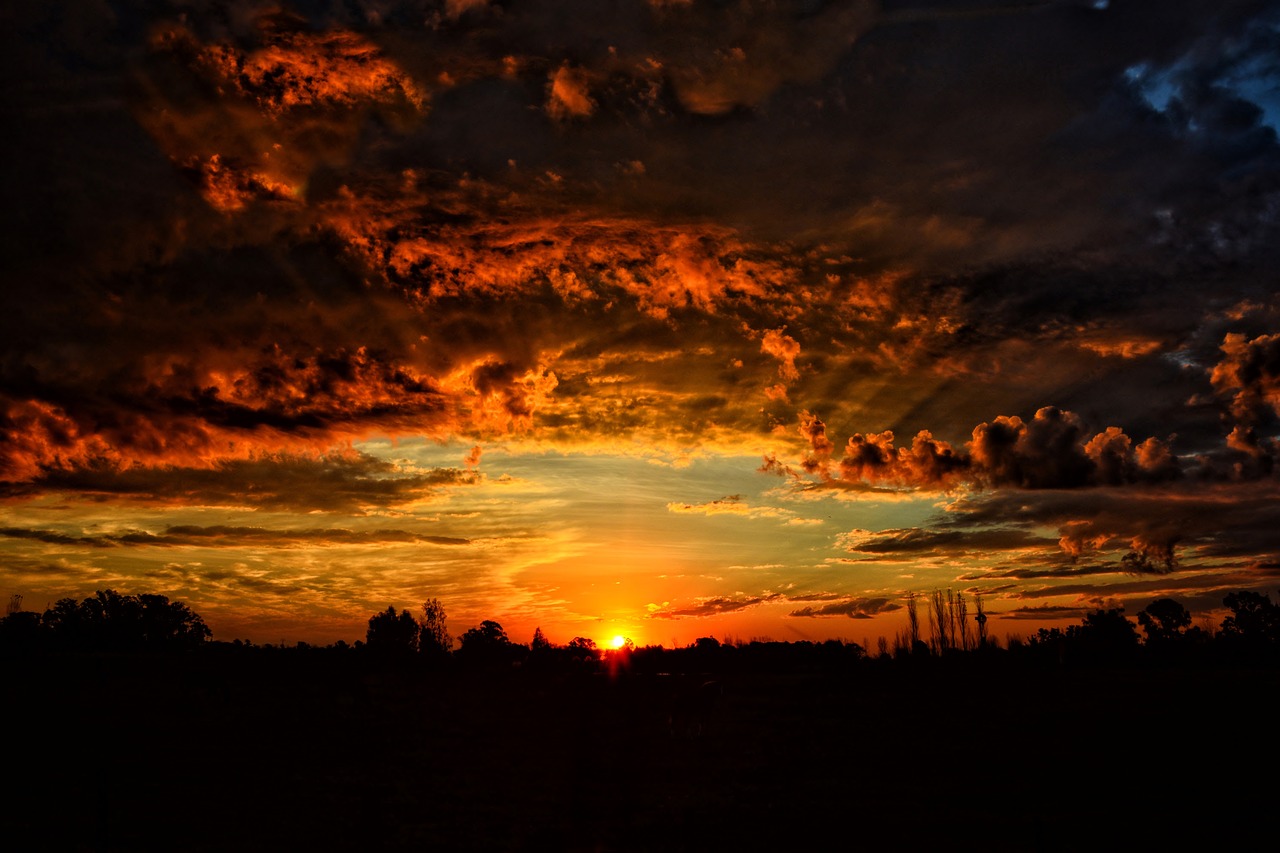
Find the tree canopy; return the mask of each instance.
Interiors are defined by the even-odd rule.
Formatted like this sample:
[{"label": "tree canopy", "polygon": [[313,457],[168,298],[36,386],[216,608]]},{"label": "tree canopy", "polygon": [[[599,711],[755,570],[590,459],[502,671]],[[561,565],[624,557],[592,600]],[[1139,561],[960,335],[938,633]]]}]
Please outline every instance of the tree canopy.
[{"label": "tree canopy", "polygon": [[58,645],[71,648],[87,648],[118,651],[148,649],[177,649],[195,647],[211,638],[211,633],[203,619],[184,604],[156,594],[122,594],[106,588],[79,602],[69,597],[59,600],[42,615],[41,624]]},{"label": "tree canopy", "polygon": [[419,648],[421,627],[408,610],[403,610],[398,613],[392,605],[385,610],[369,618],[366,636],[366,645],[371,651],[388,655],[409,655],[417,652]]}]

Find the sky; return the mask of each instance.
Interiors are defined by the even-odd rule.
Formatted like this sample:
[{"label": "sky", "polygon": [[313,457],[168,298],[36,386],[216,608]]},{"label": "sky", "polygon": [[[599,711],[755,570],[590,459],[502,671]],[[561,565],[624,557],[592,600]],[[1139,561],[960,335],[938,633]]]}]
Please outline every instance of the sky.
[{"label": "sky", "polygon": [[996,638],[1078,622],[1087,612],[1174,597],[1211,627],[1231,590],[1280,591],[1280,2],[905,0],[318,0],[314,2],[71,0],[6,6],[0,16],[3,45],[0,348],[0,591],[33,610],[101,589],[165,594],[199,611],[219,640],[323,643],[362,638],[371,614],[440,599],[454,635],[491,618],[514,640],[631,637],[636,644],[684,645],[699,637],[875,641],[905,630],[907,597],[949,590],[983,606]]}]

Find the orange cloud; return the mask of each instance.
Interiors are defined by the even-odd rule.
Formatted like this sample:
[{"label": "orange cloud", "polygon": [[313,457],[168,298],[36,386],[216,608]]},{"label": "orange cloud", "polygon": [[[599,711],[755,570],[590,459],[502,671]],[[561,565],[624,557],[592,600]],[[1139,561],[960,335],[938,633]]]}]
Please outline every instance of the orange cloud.
[{"label": "orange cloud", "polygon": [[1226,335],[1221,345],[1223,358],[1212,370],[1210,378],[1214,388],[1221,396],[1229,397],[1233,416],[1246,423],[1255,423],[1267,416],[1280,415],[1280,334],[1263,335],[1250,339],[1238,332]]},{"label": "orange cloud", "polygon": [[783,333],[783,329],[771,329],[764,333],[761,344],[761,351],[774,357],[779,361],[778,374],[782,380],[792,382],[799,379],[799,373],[795,366],[795,360],[801,352],[801,347],[796,340]]},{"label": "orange cloud", "polygon": [[794,21],[786,9],[768,5],[720,8],[668,2],[652,4],[659,15],[679,17],[688,28],[683,39],[674,40],[665,55],[671,83],[682,106],[691,113],[719,115],[738,107],[757,107],[786,83],[810,83],[821,79],[861,35],[875,25],[877,6],[869,1],[829,6]]},{"label": "orange cloud", "polygon": [[[964,483],[980,487],[1061,488],[1162,481],[1181,476],[1181,467],[1165,441],[1152,437],[1134,447],[1132,440],[1115,426],[1086,439],[1082,421],[1073,413],[1045,406],[1028,422],[1016,416],[1001,416],[975,427],[963,453],[925,429],[916,434],[909,447],[895,447],[893,432],[856,433],[849,438],[835,476],[829,466],[832,447],[823,422],[809,412],[802,413],[799,431],[811,449],[801,464],[805,471],[836,487],[863,484],[911,488],[944,489]],[[795,474],[775,458],[768,458],[761,470]]]},{"label": "orange cloud", "polygon": [[560,120],[590,117],[595,107],[595,103],[590,96],[587,77],[584,71],[564,64],[549,75],[547,112],[552,118]]},{"label": "orange cloud", "polygon": [[0,481],[0,497],[23,498],[39,492],[74,494],[92,501],[108,500],[140,503],[150,506],[201,506],[279,511],[363,514],[370,510],[402,506],[423,500],[446,488],[476,484],[481,479],[475,472],[449,468],[426,470],[401,470],[393,464],[349,449],[345,451],[289,452],[248,451],[238,458],[225,454],[214,458],[184,460],[175,454],[143,464],[125,464],[117,458],[99,458],[80,466],[44,466],[35,480],[19,483]]},{"label": "orange cloud", "polygon": [[420,116],[426,111],[427,93],[404,70],[383,55],[380,48],[360,35],[343,29],[312,33],[287,15],[267,15],[258,19],[256,49],[245,49],[233,43],[204,44],[186,28],[175,25],[159,28],[151,40],[152,61],[136,111],[140,121],[174,162],[191,176],[210,205],[223,212],[240,212],[256,200],[300,200],[316,166],[346,163],[371,110],[388,119]]},{"label": "orange cloud", "polygon": [[[379,47],[353,32],[338,30],[311,32],[297,28],[283,17],[267,17],[260,22],[261,48],[247,53],[227,44],[198,48],[194,63],[226,92],[248,97],[272,115],[305,108],[348,108],[369,103],[407,103],[420,110],[427,96],[403,70],[382,55]],[[173,32],[166,37],[171,41],[179,36]]]},{"label": "orange cloud", "polygon": [[800,271],[742,240],[732,229],[704,224],[664,224],[651,221],[566,212],[552,216],[524,206],[516,199],[496,198],[499,215],[480,213],[494,204],[484,197],[495,190],[474,181],[451,190],[435,191],[431,206],[450,214],[451,224],[423,221],[423,198],[397,189],[390,199],[384,190],[371,189],[364,197],[349,193],[321,208],[327,223],[369,267],[422,303],[449,297],[528,294],[548,286],[569,302],[625,295],[651,316],[665,319],[672,311],[689,309],[712,313],[723,305],[784,295],[785,288],[798,277]]},{"label": "orange cloud", "polygon": [[826,434],[826,425],[815,415],[806,411],[801,413],[800,420],[800,433],[809,442],[810,452],[801,463],[805,471],[818,474],[824,478],[829,476],[829,462],[834,446]]}]

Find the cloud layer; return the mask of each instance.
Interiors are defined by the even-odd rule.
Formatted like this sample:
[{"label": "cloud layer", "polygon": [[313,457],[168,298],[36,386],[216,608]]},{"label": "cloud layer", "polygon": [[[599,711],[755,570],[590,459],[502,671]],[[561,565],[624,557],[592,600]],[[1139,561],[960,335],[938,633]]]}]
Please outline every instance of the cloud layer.
[{"label": "cloud layer", "polygon": [[[526,487],[486,476],[490,448],[678,459],[751,454],[784,478],[690,494],[677,480],[651,503],[666,518],[807,528],[791,565],[799,584],[701,589],[678,615],[731,614],[782,589],[841,596],[793,615],[887,614],[910,580],[851,576],[837,589],[806,573],[827,558],[841,566],[930,565],[930,584],[963,583],[1019,595],[1013,555],[1026,571],[1112,566],[1120,579],[1219,570],[1223,581],[1264,588],[1278,552],[1257,495],[1272,491],[1280,447],[1280,306],[1273,295],[1280,221],[1279,7],[1266,0],[1022,4],[621,0],[593,3],[456,0],[287,4],[87,2],[15,10],[2,37],[13,73],[0,105],[6,122],[0,374],[0,480],[10,547],[118,550],[128,533],[87,531],[48,506],[275,514],[268,525],[237,516],[145,529],[177,548],[178,527],[225,531],[186,539],[317,549],[351,544],[344,519],[417,512],[470,488],[486,496]],[[949,501],[932,516],[843,528],[783,501]],[[492,498],[513,540],[592,512],[588,502],[530,519],[523,507]],[[369,443],[406,440],[472,447],[447,464],[418,465]],[[404,535],[425,546],[438,544],[424,526],[389,524],[350,536]]]}]

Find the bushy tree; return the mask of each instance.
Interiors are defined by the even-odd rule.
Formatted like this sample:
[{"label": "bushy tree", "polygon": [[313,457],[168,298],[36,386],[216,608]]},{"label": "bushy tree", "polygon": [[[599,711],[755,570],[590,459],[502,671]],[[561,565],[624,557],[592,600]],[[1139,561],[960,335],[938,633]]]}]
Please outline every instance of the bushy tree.
[{"label": "bushy tree", "polygon": [[1080,626],[1073,626],[1068,632],[1074,646],[1083,657],[1101,662],[1127,659],[1135,653],[1140,639],[1135,624],[1125,617],[1123,607],[1100,609],[1086,614]]},{"label": "bushy tree", "polygon": [[583,662],[589,662],[597,660],[599,656],[599,650],[594,640],[583,637],[575,637],[567,644],[567,650],[570,660],[575,660]]},{"label": "bushy tree", "polygon": [[500,624],[491,620],[485,620],[480,625],[463,633],[460,638],[459,658],[467,663],[485,665],[502,665],[514,661],[520,648],[511,642]]},{"label": "bushy tree", "polygon": [[1036,655],[1051,659],[1056,657],[1059,662],[1102,663],[1120,662],[1132,658],[1138,649],[1139,637],[1135,625],[1125,617],[1123,607],[1093,611],[1085,615],[1080,625],[1068,626],[1065,630],[1057,628],[1048,629],[1042,628],[1029,640],[1028,646]]},{"label": "bushy tree", "polygon": [[0,620],[0,650],[9,651],[25,651],[39,648],[45,633],[42,627],[40,614],[34,612],[18,610],[10,613]]},{"label": "bushy tree", "polygon": [[366,637],[366,647],[377,654],[391,655],[409,655],[418,651],[420,639],[420,626],[407,609],[397,613],[394,606],[389,606],[387,610],[374,615],[369,619]]},{"label": "bushy tree", "polygon": [[1280,644],[1280,606],[1272,602],[1269,596],[1251,591],[1242,590],[1225,595],[1223,603],[1232,613],[1224,619],[1219,632],[1226,641],[1260,647],[1274,647]]},{"label": "bushy tree", "polygon": [[1183,605],[1171,598],[1161,598],[1153,601],[1136,616],[1149,644],[1154,644],[1174,642],[1182,637],[1191,624],[1192,617]]},{"label": "bushy tree", "polygon": [[72,598],[61,599],[45,612],[41,619],[42,625],[57,644],[70,648],[120,651],[135,650],[167,650],[193,648],[209,640],[211,633],[201,617],[184,604],[156,594],[128,595],[107,588],[78,603]]}]

